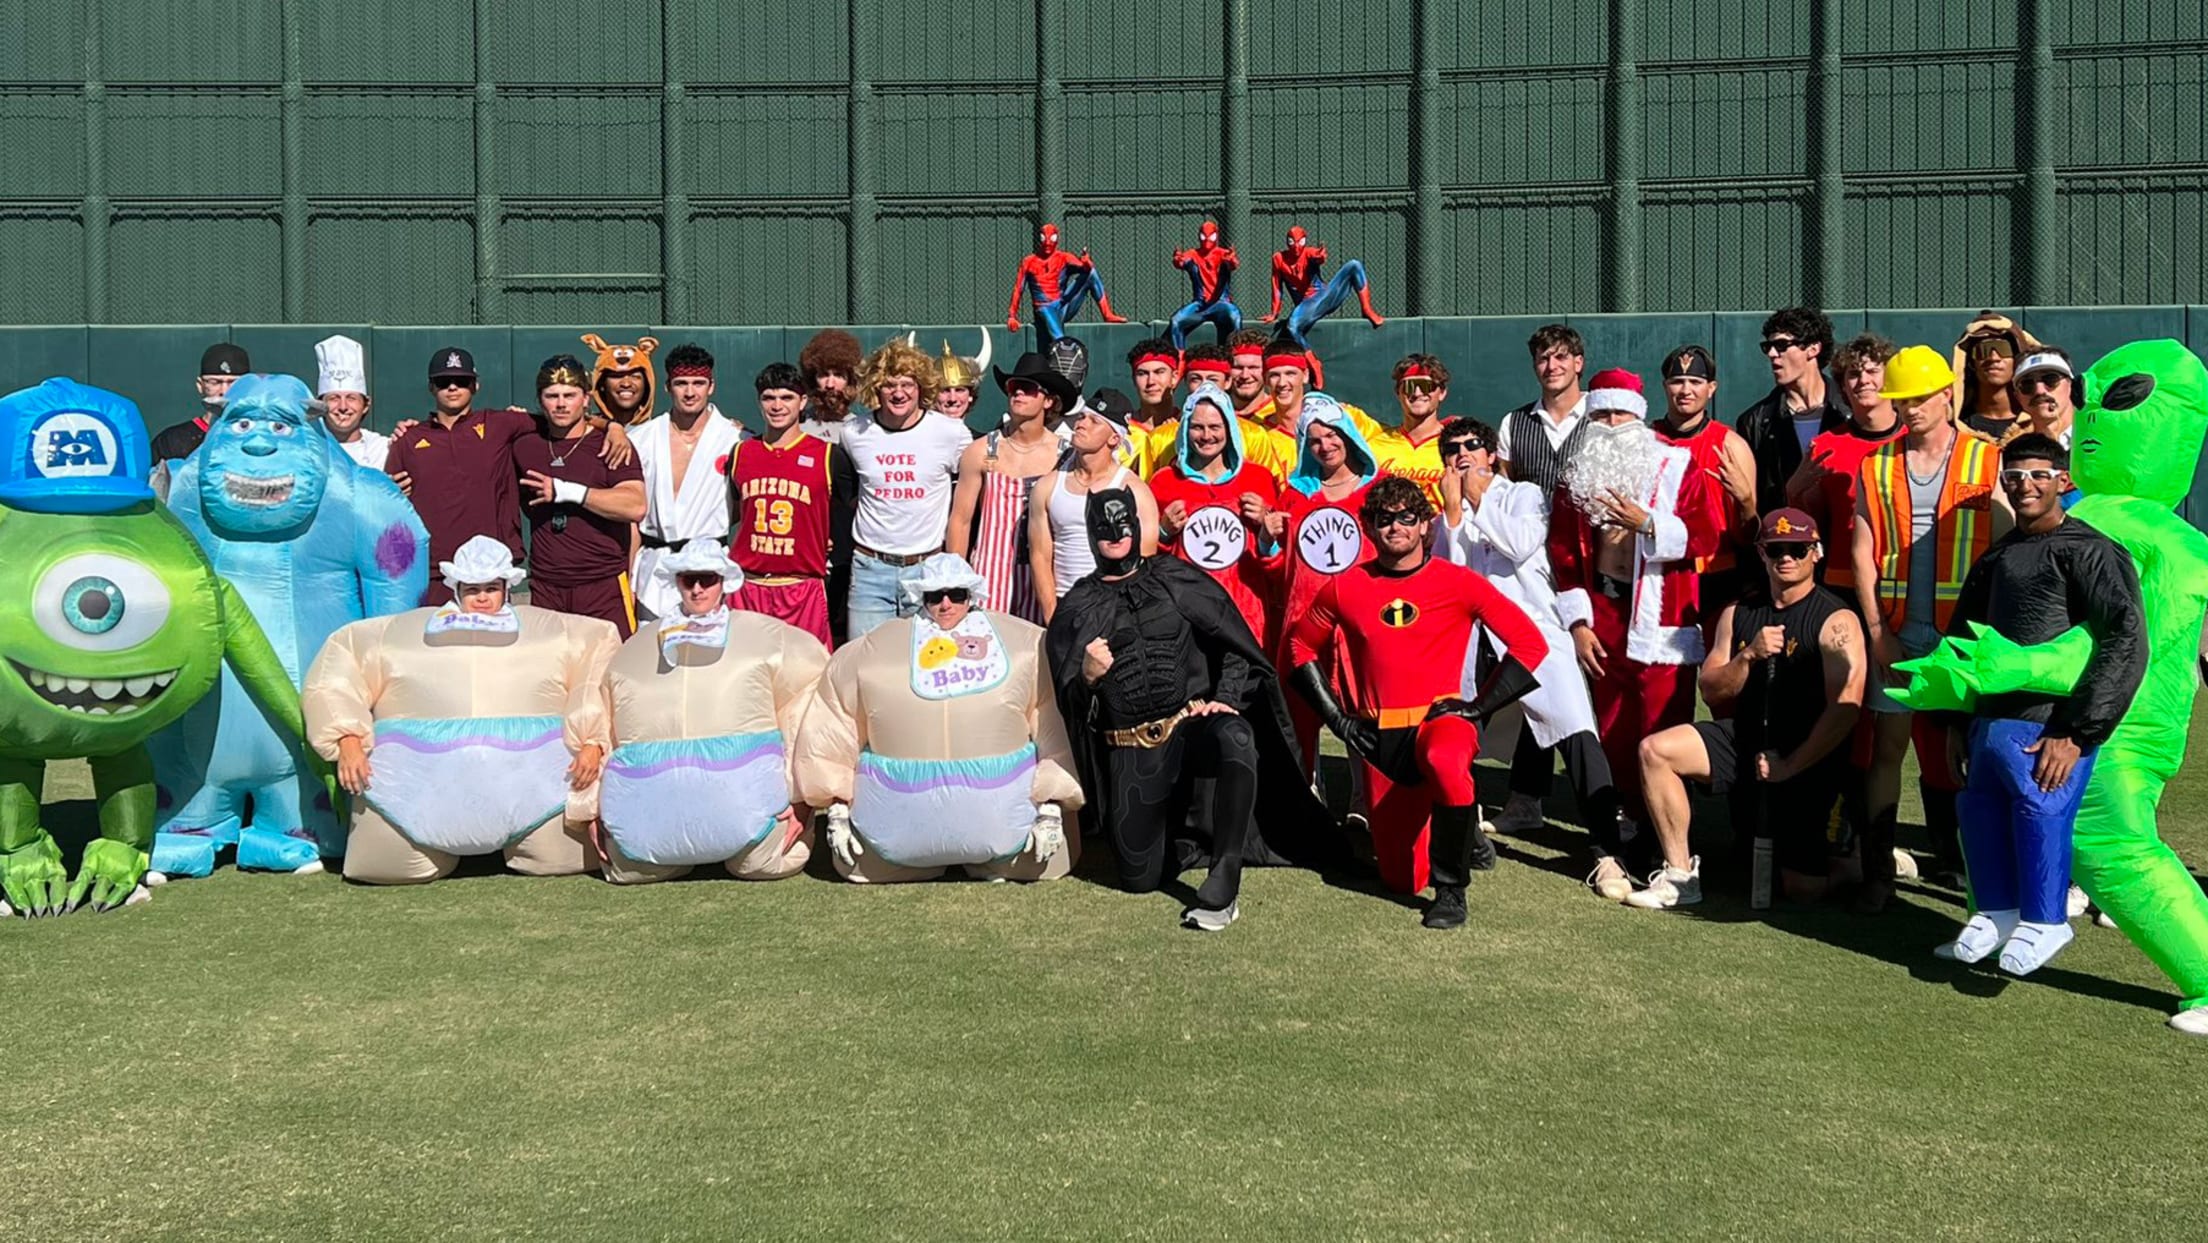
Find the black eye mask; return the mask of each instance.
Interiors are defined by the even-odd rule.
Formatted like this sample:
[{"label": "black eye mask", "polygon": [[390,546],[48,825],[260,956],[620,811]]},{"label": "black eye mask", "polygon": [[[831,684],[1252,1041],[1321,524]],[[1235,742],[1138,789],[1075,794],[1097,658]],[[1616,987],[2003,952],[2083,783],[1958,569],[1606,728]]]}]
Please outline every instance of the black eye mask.
[{"label": "black eye mask", "polygon": [[[1133,493],[1126,488],[1113,488],[1091,493],[1086,506],[1086,521],[1091,548],[1099,570],[1109,576],[1129,572],[1139,559],[1139,514]],[[1109,558],[1102,550],[1102,544],[1119,540],[1131,541],[1125,557]]]}]

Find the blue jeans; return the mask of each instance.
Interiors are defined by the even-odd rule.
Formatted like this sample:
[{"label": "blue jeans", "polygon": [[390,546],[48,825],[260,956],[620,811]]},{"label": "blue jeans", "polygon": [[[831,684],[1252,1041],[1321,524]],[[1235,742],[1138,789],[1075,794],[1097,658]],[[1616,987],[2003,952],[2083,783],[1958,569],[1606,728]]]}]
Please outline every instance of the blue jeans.
[{"label": "blue jeans", "polygon": [[921,572],[921,565],[897,566],[854,549],[847,605],[847,642],[854,642],[871,630],[895,618],[916,616],[919,606],[907,600],[902,589],[905,583],[917,580]]},{"label": "blue jeans", "polygon": [[1981,718],[1970,725],[1967,783],[1957,800],[1963,850],[1975,909],[1985,911],[2019,910],[2024,922],[2061,923],[2067,918],[2066,899],[2070,882],[2073,824],[2098,752],[2084,750],[2063,786],[2042,792],[2032,774],[2038,757],[2023,750],[2040,739],[2043,726],[2036,722]]}]

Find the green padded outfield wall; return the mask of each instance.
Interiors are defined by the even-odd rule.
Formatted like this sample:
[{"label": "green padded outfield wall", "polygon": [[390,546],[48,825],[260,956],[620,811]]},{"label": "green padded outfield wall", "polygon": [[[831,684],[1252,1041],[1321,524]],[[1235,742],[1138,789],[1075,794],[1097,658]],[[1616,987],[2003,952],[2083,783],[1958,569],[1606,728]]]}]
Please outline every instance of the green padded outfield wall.
[{"label": "green padded outfield wall", "polygon": [[[153,431],[191,415],[198,401],[192,383],[200,354],[212,342],[229,339],[247,347],[257,368],[315,377],[312,343],[336,331],[353,335],[367,346],[373,403],[369,423],[386,431],[399,419],[422,417],[428,406],[425,365],[438,346],[460,344],[476,355],[485,401],[529,403],[537,363],[557,351],[583,352],[578,337],[588,331],[619,343],[654,334],[665,348],[695,340],[716,354],[720,375],[716,401],[727,414],[757,426],[749,378],[768,361],[793,360],[813,327],[668,327],[633,321],[571,326],[380,326],[356,323],[266,325],[211,323],[150,326],[0,326],[0,392],[66,374],[119,391],[138,401]],[[1534,394],[1525,339],[1547,316],[1463,318],[1399,317],[1377,330],[1354,318],[1323,323],[1311,335],[1327,366],[1328,390],[1390,424],[1400,421],[1389,369],[1405,352],[1424,351],[1439,355],[1454,373],[1448,411],[1491,419]],[[1720,368],[1717,408],[1728,419],[1770,389],[1769,367],[1756,348],[1763,312],[1564,315],[1587,341],[1589,370],[1625,366],[1646,376],[1653,404],[1662,400],[1655,376],[1662,354],[1680,343],[1712,348]],[[2068,348],[2083,365],[2125,340],[2171,336],[2208,355],[2208,306],[2166,306],[2008,309],[2037,336]],[[1840,339],[1869,329],[1903,342],[1951,346],[1976,309],[1833,311]],[[1075,325],[1093,352],[1089,388],[1129,387],[1125,352],[1160,326],[1138,322],[1120,326]],[[932,353],[947,340],[962,353],[978,348],[977,327],[886,325],[855,329],[868,346],[909,330]],[[2208,530],[2208,458],[2203,459],[2186,515]],[[980,431],[1002,415],[1002,397],[985,391],[970,422]],[[992,349],[1005,366],[1023,343],[998,325],[992,331]]]},{"label": "green padded outfield wall", "polygon": [[1370,267],[1386,314],[1520,315],[1753,310],[1803,300],[1834,306],[2134,305],[2208,302],[2202,205],[2208,186],[2208,4],[2181,0],[1190,0],[0,0],[0,323],[889,323],[1001,319],[1013,263],[1043,218],[1098,255],[1123,313],[1162,319],[1186,291],[1167,256],[1213,214],[1250,259],[1239,296],[1262,311],[1264,257],[1291,221]]}]

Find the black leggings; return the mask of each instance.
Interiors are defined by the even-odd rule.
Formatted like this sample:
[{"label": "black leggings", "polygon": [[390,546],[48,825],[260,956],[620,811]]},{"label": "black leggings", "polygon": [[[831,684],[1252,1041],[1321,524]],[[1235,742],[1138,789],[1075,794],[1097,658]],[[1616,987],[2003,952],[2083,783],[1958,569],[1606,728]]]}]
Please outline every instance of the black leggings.
[{"label": "black leggings", "polygon": [[1194,843],[1193,857],[1210,856],[1212,866],[1198,892],[1197,906],[1221,910],[1236,899],[1257,791],[1258,774],[1255,736],[1249,723],[1239,715],[1219,714],[1183,719],[1165,744],[1155,748],[1115,747],[1107,749],[1109,823],[1105,827],[1116,854],[1121,886],[1133,892],[1155,892],[1167,878],[1169,862],[1177,867],[1186,856],[1176,848],[1175,835],[1183,833],[1190,803],[1201,782],[1210,781],[1212,793],[1208,814],[1200,815],[1196,831],[1209,835],[1209,851]]}]

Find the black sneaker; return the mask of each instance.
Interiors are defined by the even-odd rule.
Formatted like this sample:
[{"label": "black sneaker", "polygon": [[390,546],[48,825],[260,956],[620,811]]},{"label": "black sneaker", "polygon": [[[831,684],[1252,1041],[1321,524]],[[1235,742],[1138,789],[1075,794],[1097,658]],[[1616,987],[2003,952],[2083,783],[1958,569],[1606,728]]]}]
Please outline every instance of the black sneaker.
[{"label": "black sneaker", "polygon": [[1493,871],[1499,862],[1497,850],[1491,838],[1476,825],[1471,828],[1470,839],[1471,848],[1469,863],[1470,868],[1475,871]]},{"label": "black sneaker", "polygon": [[1422,916],[1422,926],[1431,929],[1452,929],[1462,927],[1468,919],[1465,891],[1462,886],[1436,885],[1435,896]]}]

